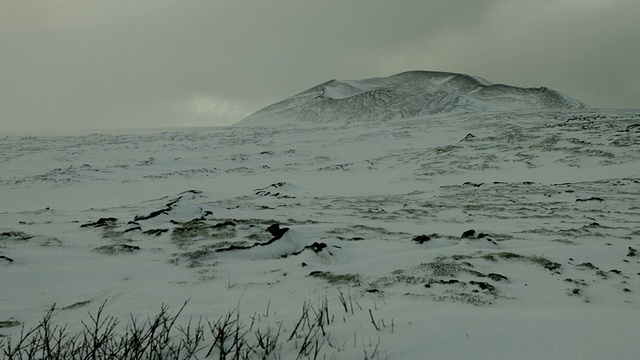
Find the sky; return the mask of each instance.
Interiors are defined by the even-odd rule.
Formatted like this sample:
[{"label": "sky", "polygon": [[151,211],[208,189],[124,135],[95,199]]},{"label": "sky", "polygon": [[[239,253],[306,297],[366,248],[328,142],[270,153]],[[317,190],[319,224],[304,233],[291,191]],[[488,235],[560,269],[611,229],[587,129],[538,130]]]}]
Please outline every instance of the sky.
[{"label": "sky", "polygon": [[390,75],[409,70],[447,71],[480,76],[490,81],[524,87],[548,86],[595,107],[640,108],[640,0],[225,0],[1,0],[0,11],[0,132],[125,128],[145,128],[229,125],[268,105],[332,79],[358,79]]}]

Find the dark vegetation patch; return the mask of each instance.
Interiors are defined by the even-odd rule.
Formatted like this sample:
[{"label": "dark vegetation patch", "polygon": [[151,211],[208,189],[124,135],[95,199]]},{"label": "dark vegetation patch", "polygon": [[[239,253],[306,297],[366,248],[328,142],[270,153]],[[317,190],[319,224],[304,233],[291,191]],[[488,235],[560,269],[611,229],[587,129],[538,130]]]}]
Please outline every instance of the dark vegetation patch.
[{"label": "dark vegetation patch", "polygon": [[312,271],[308,276],[317,278],[325,280],[331,284],[346,284],[354,286],[361,286],[361,278],[359,274],[334,274],[330,272],[326,271]]},{"label": "dark vegetation patch", "polygon": [[289,228],[280,228],[279,224],[276,223],[271,225],[267,228],[267,232],[271,234],[272,238],[265,242],[256,242],[251,245],[244,245],[234,244],[230,246],[217,249],[216,248],[216,252],[223,252],[237,250],[244,250],[260,246],[265,246],[269,245],[282,238]]},{"label": "dark vegetation patch", "polygon": [[433,276],[444,277],[451,277],[456,276],[459,272],[463,270],[462,266],[456,263],[443,261],[445,260],[441,258],[437,258],[435,261],[427,263],[421,263],[419,267],[425,270],[430,271]]},{"label": "dark vegetation patch", "polygon": [[[454,260],[466,260],[476,258],[483,259],[487,261],[496,262],[500,259],[507,260],[517,260],[526,261],[541,266],[547,270],[554,271],[561,268],[561,264],[552,261],[541,256],[526,256],[510,252],[500,252],[496,253],[492,253],[480,255],[454,255],[450,257]],[[507,279],[499,274],[492,273],[486,276],[493,275],[497,279],[503,277],[502,281]]]},{"label": "dark vegetation patch", "polygon": [[31,236],[23,232],[19,231],[7,231],[5,232],[0,232],[0,240],[16,240],[20,241],[27,240],[31,239],[34,236]]},{"label": "dark vegetation patch", "polygon": [[93,251],[104,254],[109,255],[116,255],[126,253],[132,253],[141,250],[139,246],[124,244],[112,244],[110,245],[106,245],[98,247],[93,249]]},{"label": "dark vegetation patch", "polygon": [[15,320],[3,320],[5,321],[0,321],[0,328],[6,328],[13,327],[17,326],[21,324],[19,321]]},{"label": "dark vegetation patch", "polygon": [[90,301],[92,300],[85,300],[87,301],[83,301],[77,302],[72,304],[61,308],[61,310],[70,310],[82,307],[92,302]]},{"label": "dark vegetation patch", "polygon": [[529,261],[533,263],[541,266],[550,271],[554,271],[557,270],[561,268],[561,264],[552,261],[540,256],[533,256],[528,258]]},{"label": "dark vegetation patch", "polygon": [[199,219],[194,219],[181,224],[179,227],[174,228],[171,234],[171,238],[176,244],[180,246],[184,246],[188,245],[192,243],[194,239],[201,238],[207,238],[209,235],[209,225],[206,224],[206,222],[198,218]]},{"label": "dark vegetation patch", "polygon": [[486,295],[463,293],[454,293],[456,294],[433,295],[431,300],[438,302],[447,302],[467,304],[475,306],[486,306],[494,304],[492,299],[487,299]]},{"label": "dark vegetation patch", "polygon": [[524,256],[517,254],[509,252],[502,252],[494,254],[494,255],[503,259],[519,259],[524,258]]},{"label": "dark vegetation patch", "polygon": [[174,254],[175,257],[169,261],[170,263],[177,264],[183,260],[187,260],[187,266],[191,268],[201,267],[205,265],[203,261],[209,260],[213,257],[214,249],[206,248],[199,248],[201,249]]},{"label": "dark vegetation patch", "polygon": [[[215,319],[191,319],[186,323],[179,318],[188,301],[174,313],[170,313],[168,306],[162,305],[160,311],[141,320],[134,318],[132,313],[128,322],[121,326],[121,319],[106,314],[104,302],[96,313],[89,313],[89,321],[83,322],[78,332],[70,332],[68,324],[55,324],[53,320],[56,314],[54,305],[45,315],[35,328],[26,329],[15,338],[8,340],[0,335],[0,351],[6,359],[153,359],[179,360],[212,358],[219,359],[285,359],[283,349],[292,349],[294,358],[307,359],[339,358],[340,349],[330,343],[330,327],[336,317],[332,310],[340,306],[330,306],[327,297],[313,301],[305,301],[302,305],[301,317],[295,319],[291,326],[269,320],[268,312],[262,316],[241,316],[240,310],[236,308]],[[358,310],[352,304],[351,298],[342,297],[341,302],[344,312],[342,319],[346,321]],[[362,345],[365,353],[364,359],[378,359],[378,344]],[[369,315],[377,331],[385,330],[387,326],[383,321],[377,321],[370,309]],[[0,327],[19,325],[19,321],[0,321]]]}]

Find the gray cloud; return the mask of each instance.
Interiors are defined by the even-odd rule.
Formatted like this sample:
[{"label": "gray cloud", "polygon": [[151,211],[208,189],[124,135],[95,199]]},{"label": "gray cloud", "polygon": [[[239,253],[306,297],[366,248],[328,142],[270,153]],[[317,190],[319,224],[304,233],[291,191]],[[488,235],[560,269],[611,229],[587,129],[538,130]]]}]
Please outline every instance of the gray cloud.
[{"label": "gray cloud", "polygon": [[633,0],[449,0],[346,0],[195,0],[181,1],[159,0],[60,0],[3,1],[0,5],[0,80],[0,130],[128,127],[205,126],[229,124],[266,105],[330,79],[384,76],[411,69],[445,70],[482,76],[492,81],[522,86],[549,86],[596,106],[617,107],[640,107],[640,48],[636,44],[640,29],[634,15],[640,13],[640,2]]}]

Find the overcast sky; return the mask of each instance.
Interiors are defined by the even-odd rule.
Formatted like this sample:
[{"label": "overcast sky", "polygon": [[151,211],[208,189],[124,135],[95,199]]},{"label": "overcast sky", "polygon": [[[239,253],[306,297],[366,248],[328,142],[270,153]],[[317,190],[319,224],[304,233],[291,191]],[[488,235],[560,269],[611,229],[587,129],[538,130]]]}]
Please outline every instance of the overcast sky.
[{"label": "overcast sky", "polygon": [[230,124],[267,105],[331,79],[357,79],[388,75],[415,69],[457,72],[480,76],[492,82],[525,87],[548,86],[596,107],[640,108],[640,1],[632,0],[90,0],[0,0],[0,131],[14,131],[183,126],[214,126]]}]

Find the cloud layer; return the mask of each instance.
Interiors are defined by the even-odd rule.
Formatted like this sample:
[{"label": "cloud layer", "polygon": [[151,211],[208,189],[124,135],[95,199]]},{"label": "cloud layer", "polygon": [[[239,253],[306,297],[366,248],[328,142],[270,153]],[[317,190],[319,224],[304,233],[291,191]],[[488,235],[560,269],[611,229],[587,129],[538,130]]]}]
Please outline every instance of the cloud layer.
[{"label": "cloud layer", "polygon": [[266,105],[333,78],[360,78],[383,76],[414,69],[451,71],[481,76],[493,82],[524,86],[548,86],[598,107],[640,107],[640,47],[635,44],[640,36],[640,2],[633,0],[449,0],[352,0],[348,1],[328,0],[192,0],[186,1],[152,0],[92,0],[31,0],[0,3],[0,45],[4,51],[0,61],[0,130],[62,129],[123,127],[212,126],[229,124]]}]

